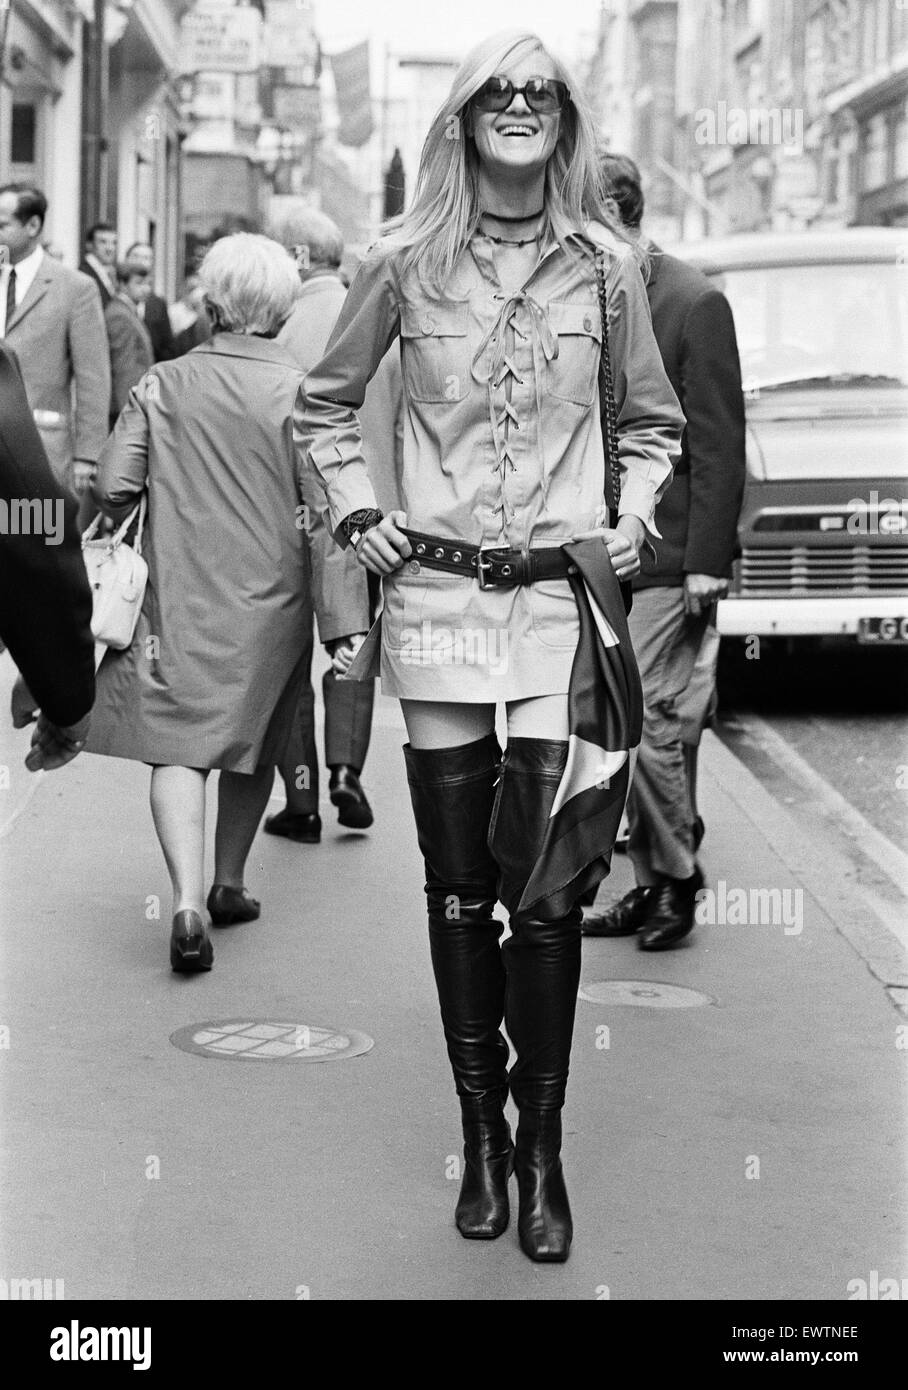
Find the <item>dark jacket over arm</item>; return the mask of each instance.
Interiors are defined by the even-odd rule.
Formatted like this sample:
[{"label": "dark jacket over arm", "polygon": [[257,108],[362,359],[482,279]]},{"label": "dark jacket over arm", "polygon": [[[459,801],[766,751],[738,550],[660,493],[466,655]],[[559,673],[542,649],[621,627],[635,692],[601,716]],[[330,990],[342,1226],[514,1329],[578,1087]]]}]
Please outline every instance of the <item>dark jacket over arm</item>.
[{"label": "dark jacket over arm", "polygon": [[[28,405],[24,388],[6,350],[0,344],[0,506],[6,514],[0,540],[0,633],[40,710],[56,725],[73,725],[90,710],[94,699],[94,642],[90,627],[92,599],[81,554],[75,502],[54,480]],[[43,534],[34,534],[39,507]]]},{"label": "dark jacket over arm", "polygon": [[657,508],[656,521],[664,539],[657,545],[658,560],[642,555],[642,573],[634,586],[682,584],[685,574],[696,573],[721,577],[730,575],[745,478],[745,417],[740,368],[733,316],[725,296],[698,270],[654,248],[648,291],[655,334],[669,378],[678,396],[687,421],[682,443],[682,456],[669,489]]}]

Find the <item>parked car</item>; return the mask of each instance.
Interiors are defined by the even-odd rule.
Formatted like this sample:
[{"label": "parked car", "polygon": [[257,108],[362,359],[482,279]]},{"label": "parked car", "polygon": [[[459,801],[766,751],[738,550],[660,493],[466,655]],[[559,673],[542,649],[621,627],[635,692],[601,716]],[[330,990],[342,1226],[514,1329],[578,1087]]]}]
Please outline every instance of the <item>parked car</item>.
[{"label": "parked car", "polygon": [[719,605],[718,624],[724,634],[746,636],[841,636],[867,643],[908,643],[908,229],[866,227],[795,234],[752,234],[681,245],[673,250],[715,279],[730,301],[736,323],[747,412],[747,483],[739,530],[741,551],[730,596]]}]

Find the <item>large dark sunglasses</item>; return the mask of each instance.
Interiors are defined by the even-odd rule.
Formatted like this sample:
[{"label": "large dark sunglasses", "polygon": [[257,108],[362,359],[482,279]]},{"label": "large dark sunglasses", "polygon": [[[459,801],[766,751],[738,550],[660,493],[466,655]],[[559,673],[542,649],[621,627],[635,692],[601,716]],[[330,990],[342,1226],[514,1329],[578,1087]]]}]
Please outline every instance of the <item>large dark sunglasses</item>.
[{"label": "large dark sunglasses", "polygon": [[521,87],[517,87],[508,79],[501,77],[492,77],[479,89],[472,99],[475,109],[481,112],[498,112],[507,110],[516,95],[522,95],[529,109],[537,113],[551,114],[561,110],[570,97],[570,92],[566,84],[557,79],[531,78]]}]

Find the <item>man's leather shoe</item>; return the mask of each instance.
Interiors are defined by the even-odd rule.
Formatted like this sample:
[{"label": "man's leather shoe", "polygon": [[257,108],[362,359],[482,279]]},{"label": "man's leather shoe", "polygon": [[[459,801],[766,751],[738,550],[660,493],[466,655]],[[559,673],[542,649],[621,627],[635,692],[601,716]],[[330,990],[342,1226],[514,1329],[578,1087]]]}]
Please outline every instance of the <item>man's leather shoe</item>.
[{"label": "man's leather shoe", "polygon": [[260,915],[260,903],[244,888],[237,888],[221,884],[213,884],[207,899],[207,907],[213,924],[219,927],[258,919]]},{"label": "man's leather shoe", "polygon": [[321,838],[322,823],[318,813],[299,813],[286,809],[266,819],[264,829],[266,833],[287,838],[299,843],[318,844]]},{"label": "man's leather shoe", "polygon": [[616,937],[634,934],[647,924],[652,910],[657,890],[655,886],[637,886],[603,913],[590,914],[584,918],[581,929],[584,935],[602,937]]},{"label": "man's leather shoe", "polygon": [[688,880],[669,879],[658,886],[646,929],[640,937],[638,945],[641,950],[653,951],[671,948],[690,933],[693,927],[697,892],[702,888],[704,880],[702,873],[698,867]]},{"label": "man's leather shoe", "polygon": [[332,766],[330,773],[329,796],[331,801],[339,810],[338,821],[342,827],[357,829],[365,829],[373,824],[374,817],[370,806],[361,785],[358,772],[348,765],[341,764]]}]

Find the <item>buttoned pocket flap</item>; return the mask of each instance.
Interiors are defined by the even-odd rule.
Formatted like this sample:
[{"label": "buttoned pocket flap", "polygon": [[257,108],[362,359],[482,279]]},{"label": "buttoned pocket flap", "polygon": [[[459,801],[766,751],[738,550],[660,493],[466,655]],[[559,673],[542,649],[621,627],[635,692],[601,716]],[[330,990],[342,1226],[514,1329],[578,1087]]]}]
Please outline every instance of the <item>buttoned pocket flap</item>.
[{"label": "buttoned pocket flap", "polygon": [[423,305],[404,305],[401,309],[401,335],[405,338],[462,337],[467,336],[469,306],[467,302],[438,304],[430,303]]},{"label": "buttoned pocket flap", "polygon": [[558,335],[582,335],[601,343],[601,319],[598,305],[558,302],[549,302],[549,321],[552,328]]}]

